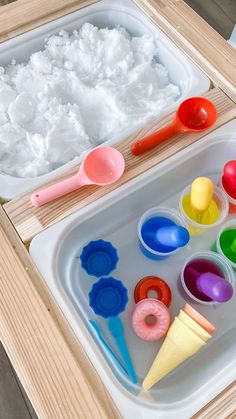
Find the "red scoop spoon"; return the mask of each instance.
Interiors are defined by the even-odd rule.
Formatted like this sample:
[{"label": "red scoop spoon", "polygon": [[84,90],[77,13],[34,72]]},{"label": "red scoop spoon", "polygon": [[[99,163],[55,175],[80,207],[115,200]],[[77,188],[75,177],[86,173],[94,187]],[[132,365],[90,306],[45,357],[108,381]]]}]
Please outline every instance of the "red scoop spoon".
[{"label": "red scoop spoon", "polygon": [[211,101],[202,97],[192,97],[181,103],[175,115],[173,122],[161,129],[139,140],[131,145],[131,152],[135,155],[139,155],[159,145],[171,137],[177,134],[190,131],[196,132],[205,130],[212,126],[216,122],[217,112],[215,106]]}]

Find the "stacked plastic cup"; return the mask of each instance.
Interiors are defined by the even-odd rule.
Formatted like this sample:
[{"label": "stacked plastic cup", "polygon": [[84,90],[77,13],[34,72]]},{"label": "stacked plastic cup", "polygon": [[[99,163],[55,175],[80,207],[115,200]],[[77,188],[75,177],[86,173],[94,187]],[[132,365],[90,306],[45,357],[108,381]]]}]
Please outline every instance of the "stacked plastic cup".
[{"label": "stacked plastic cup", "polygon": [[[203,197],[205,192],[207,192],[205,186],[209,187],[211,181],[207,178],[198,178],[191,184],[186,187],[183,191],[180,197],[179,204],[179,209],[180,213],[188,227],[190,235],[198,235],[202,234],[209,229],[217,226],[224,222],[228,214],[229,204],[226,196],[224,192],[218,187],[212,184],[213,190],[208,192],[212,197],[210,205],[206,210],[201,212],[201,207],[198,211],[191,207],[191,198],[193,191],[193,185],[196,185],[195,191],[200,205],[205,203],[206,199]],[[205,190],[201,191],[201,184]],[[199,182],[199,185],[196,183]]]},{"label": "stacked plastic cup", "polygon": [[236,220],[230,220],[223,225],[219,232],[217,236],[216,242],[214,245],[212,250],[216,250],[219,254],[224,256],[228,261],[231,265],[234,271],[236,272]]},{"label": "stacked plastic cup", "polygon": [[219,184],[221,188],[224,192],[228,200],[229,204],[229,212],[232,213],[236,213],[236,160],[231,160],[225,164],[220,180]]},{"label": "stacked plastic cup", "polygon": [[148,258],[156,260],[162,260],[176,253],[189,242],[190,237],[184,221],[178,212],[170,208],[155,207],[146,211],[140,219],[138,226],[138,236],[142,253]]},{"label": "stacked plastic cup", "polygon": [[225,303],[231,299],[234,291],[235,277],[232,267],[225,257],[217,253],[210,251],[203,251],[201,252],[197,252],[189,257],[182,268],[180,280],[180,291],[184,298],[189,297],[189,299],[201,304],[208,305],[213,305],[219,303]]}]

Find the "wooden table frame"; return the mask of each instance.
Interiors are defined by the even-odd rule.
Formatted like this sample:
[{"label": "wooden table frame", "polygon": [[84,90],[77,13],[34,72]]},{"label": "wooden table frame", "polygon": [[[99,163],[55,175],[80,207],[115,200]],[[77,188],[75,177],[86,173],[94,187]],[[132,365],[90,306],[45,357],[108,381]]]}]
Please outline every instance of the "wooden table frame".
[{"label": "wooden table frame", "polygon": [[[36,269],[23,242],[28,242],[38,231],[34,229],[26,234],[19,218],[18,209],[20,205],[26,206],[27,196],[10,202],[0,209],[0,338],[27,393],[40,419],[103,418],[111,419],[121,417],[94,368],[91,364],[80,343],[76,338]],[[213,89],[206,94],[217,103],[219,118],[215,128],[236,117],[236,52],[212,28],[181,0],[133,0],[172,40],[180,48],[207,74],[212,81]],[[97,0],[19,0],[0,8],[0,42],[5,40],[92,3]],[[236,407],[235,399],[236,393],[236,383],[232,383],[227,389],[198,413],[194,418],[218,418],[235,417]],[[158,155],[150,153],[147,158],[140,159],[138,170],[131,158],[125,182],[143,171],[184,147],[191,141],[197,141],[200,136],[190,135],[186,138],[180,137],[178,143],[171,141],[168,146],[160,149]],[[154,129],[168,121],[172,115],[168,115],[156,124],[152,124],[146,127],[144,133]],[[128,148],[132,138],[128,137],[119,146],[128,158]],[[56,214],[51,220],[41,224],[39,231],[64,216]],[[77,210],[72,193],[69,199],[71,212]],[[42,220],[41,213],[36,212],[37,217]],[[85,196],[84,206],[88,203]],[[97,199],[96,191],[93,199]]]}]

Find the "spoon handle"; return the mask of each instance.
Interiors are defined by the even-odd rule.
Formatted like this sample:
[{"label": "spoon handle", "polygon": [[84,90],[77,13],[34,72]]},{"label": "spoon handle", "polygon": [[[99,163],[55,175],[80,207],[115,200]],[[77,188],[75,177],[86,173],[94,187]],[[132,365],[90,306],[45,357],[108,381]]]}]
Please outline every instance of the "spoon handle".
[{"label": "spoon handle", "polygon": [[139,140],[131,145],[131,151],[133,155],[139,155],[144,153],[152,149],[161,144],[165,141],[172,137],[176,134],[180,132],[180,130],[178,126],[174,120],[173,122],[161,129]]},{"label": "spoon handle", "polygon": [[78,189],[82,184],[82,183],[78,174],[75,175],[64,180],[60,182],[54,184],[46,188],[32,194],[31,198],[31,202],[33,206],[39,207],[54,200],[67,194],[73,191]]},{"label": "spoon handle", "polygon": [[133,366],[129,351],[123,334],[120,336],[116,337],[116,342],[123,360],[125,361],[125,364],[128,371],[130,377],[133,383],[135,384],[137,383],[137,379]]},{"label": "spoon handle", "polygon": [[112,335],[115,340],[121,356],[125,365],[130,378],[133,383],[136,384],[137,382],[137,378],[134,369],[130,354],[127,345],[124,334],[123,323],[118,317],[108,318],[108,327]]},{"label": "spoon handle", "polygon": [[99,326],[93,320],[89,320],[89,322],[92,326],[94,331],[96,332],[97,336],[106,352],[108,353],[116,365],[124,375],[128,375],[127,371],[126,370],[121,363],[111,348],[105,340],[102,335]]}]

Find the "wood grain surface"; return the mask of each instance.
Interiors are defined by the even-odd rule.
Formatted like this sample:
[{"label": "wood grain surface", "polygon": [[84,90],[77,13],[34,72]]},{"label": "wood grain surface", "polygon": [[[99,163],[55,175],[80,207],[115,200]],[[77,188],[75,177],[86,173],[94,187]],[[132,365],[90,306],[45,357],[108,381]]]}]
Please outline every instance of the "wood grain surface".
[{"label": "wood grain surface", "polygon": [[197,13],[182,0],[132,0],[136,5],[156,24],[166,33],[173,42],[207,74],[212,81],[224,91],[236,102],[236,50],[231,46],[203,19]]},{"label": "wood grain surface", "polygon": [[[130,144],[136,139],[169,123],[173,118],[173,114],[167,116],[157,122],[153,122],[144,128],[126,138],[114,146],[123,154],[126,164],[126,169],[124,174],[120,180],[116,183],[107,187],[86,186],[55,201],[38,208],[33,207],[30,200],[31,192],[4,205],[4,209],[16,229],[22,240],[26,243],[41,231],[76,211],[93,202],[140,174],[199,139],[207,133],[220,126],[234,117],[236,117],[236,106],[220,89],[216,88],[209,91],[205,96],[212,100],[216,105],[218,112],[218,118],[216,124],[206,132],[196,133],[191,133],[177,136],[155,149],[150,151],[139,157],[133,156],[130,151]],[[63,179],[68,177],[78,171],[78,166],[69,171],[58,179]]]},{"label": "wood grain surface", "polygon": [[195,415],[191,418],[194,419],[236,419],[236,381],[235,381],[209,403]]},{"label": "wood grain surface", "polygon": [[19,239],[13,227],[0,206],[0,338],[17,373],[40,419],[92,419],[96,418],[107,419],[119,418],[119,413],[113,406],[110,398],[94,368],[88,359],[83,349],[72,333],[68,324],[59,310],[32,262],[25,247]]},{"label": "wood grain surface", "polygon": [[186,3],[192,8],[220,34],[227,40],[230,36],[236,23],[236,4],[235,0],[190,0],[186,0]]},{"label": "wood grain surface", "polygon": [[[14,366],[40,418],[47,419],[93,418],[112,419],[119,416],[104,387],[81,347],[34,267],[28,253],[2,209],[0,207],[0,336]],[[181,0],[133,0],[172,40],[179,47],[210,77],[212,81],[236,101],[235,51],[205,22]],[[0,9],[0,41],[10,38],[63,15],[95,2],[96,0],[19,0]],[[79,208],[77,193],[59,201],[51,209],[45,207],[42,211],[34,213],[29,205],[29,195],[9,203],[4,208],[15,223],[24,240],[28,241],[34,234]],[[196,135],[176,138],[158,150],[138,159],[128,156],[129,145],[134,137],[127,138],[118,146],[126,153],[128,172],[124,177],[124,181],[136,176],[200,137]],[[195,416],[195,418],[213,419],[235,418],[236,383],[228,388]],[[214,89],[207,95],[216,103],[219,113],[219,118],[216,126],[220,126],[236,116],[235,105],[218,89]],[[172,114],[156,124],[150,124],[145,130],[136,133],[135,137],[149,132],[163,125],[171,119]],[[90,192],[92,201],[100,197],[101,190],[91,187]],[[82,194],[82,206],[89,204],[90,200],[88,192],[84,190]],[[59,203],[69,207],[62,214]],[[22,211],[26,212],[25,218]]]},{"label": "wood grain surface", "polygon": [[48,22],[94,3],[100,0],[17,0],[17,1],[0,8],[0,42],[2,42],[13,37],[28,31]]}]

